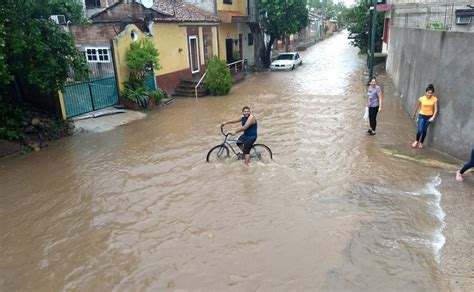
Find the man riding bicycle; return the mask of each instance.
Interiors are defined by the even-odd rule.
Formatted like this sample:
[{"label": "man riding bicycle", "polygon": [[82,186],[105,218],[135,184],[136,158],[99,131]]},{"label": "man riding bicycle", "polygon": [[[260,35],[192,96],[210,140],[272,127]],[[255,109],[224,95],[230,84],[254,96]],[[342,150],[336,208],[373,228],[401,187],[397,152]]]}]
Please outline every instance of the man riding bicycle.
[{"label": "man riding bicycle", "polygon": [[223,126],[230,123],[236,123],[241,122],[242,126],[230,133],[233,136],[240,132],[244,132],[238,139],[237,146],[242,150],[245,159],[244,163],[248,166],[250,159],[250,150],[257,138],[257,121],[254,115],[250,113],[250,109],[248,106],[244,106],[242,110],[242,116],[236,119],[223,122],[222,125]]}]

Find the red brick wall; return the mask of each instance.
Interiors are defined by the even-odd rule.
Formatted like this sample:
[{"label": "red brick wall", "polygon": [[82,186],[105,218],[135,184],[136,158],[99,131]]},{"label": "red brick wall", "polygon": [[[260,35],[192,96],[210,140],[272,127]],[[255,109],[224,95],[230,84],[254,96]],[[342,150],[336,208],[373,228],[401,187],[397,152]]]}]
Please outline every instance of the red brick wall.
[{"label": "red brick wall", "polygon": [[[156,76],[156,80],[158,87],[159,88],[167,92],[171,92],[172,91],[177,87],[181,80],[181,78],[186,79],[193,79],[190,68],[188,68],[183,70],[170,73],[158,76]],[[204,71],[205,73],[205,66],[201,64],[201,71],[200,75],[201,77]],[[193,78],[199,80],[199,76],[195,78]]]},{"label": "red brick wall", "polygon": [[180,81],[180,77],[186,78],[190,78],[191,74],[189,67],[188,69],[177,71],[170,73],[158,76],[156,76],[156,79],[158,87],[159,88],[163,90],[168,92],[172,91],[176,88]]},{"label": "red brick wall", "polygon": [[115,23],[98,23],[100,24],[95,24],[76,26],[71,26],[70,29],[72,35],[74,39],[75,43],[78,48],[82,45],[86,45],[99,44],[103,45],[105,44],[109,44],[112,39],[122,30],[119,24]]}]

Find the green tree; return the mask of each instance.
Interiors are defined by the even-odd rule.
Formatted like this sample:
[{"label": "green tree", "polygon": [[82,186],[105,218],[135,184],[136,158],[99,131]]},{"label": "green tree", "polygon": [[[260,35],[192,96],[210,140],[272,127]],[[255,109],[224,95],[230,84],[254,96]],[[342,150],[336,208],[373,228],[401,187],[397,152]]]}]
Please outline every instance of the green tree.
[{"label": "green tree", "polygon": [[145,38],[137,42],[132,42],[126,52],[126,62],[130,71],[130,75],[128,80],[124,82],[124,89],[122,93],[124,97],[133,101],[140,105],[143,108],[147,108],[149,100],[149,96],[153,95],[156,100],[155,93],[150,92],[150,91],[145,84],[145,77],[147,73],[152,72],[153,69],[159,70],[161,67],[159,63],[159,52],[154,46],[152,40]]},{"label": "green tree", "polygon": [[68,76],[69,71],[73,69],[78,77],[87,73],[87,69],[83,55],[75,48],[72,38],[62,27],[50,20],[50,16],[54,14],[64,14],[71,23],[81,23],[85,21],[82,17],[82,7],[77,0],[3,0],[0,10],[0,92],[6,92],[13,82],[21,95],[28,94],[30,87],[34,87],[47,94],[55,92],[62,87]]},{"label": "green tree", "polygon": [[[347,28],[350,32],[355,34],[355,38],[351,41],[351,45],[359,48],[361,53],[366,53],[368,49],[369,43],[369,32],[371,19],[371,15],[369,12],[370,6],[371,8],[371,3],[361,0],[356,5],[351,7],[346,13],[345,18],[347,22]],[[376,34],[375,38],[377,46],[380,46],[380,41],[382,37],[383,33],[383,25],[384,17],[383,13],[376,12],[377,14],[377,20],[375,25],[376,29]]]},{"label": "green tree", "polygon": [[344,5],[344,4],[340,2],[334,5],[335,17],[337,24],[339,28],[343,28],[346,27],[347,24],[346,19],[347,11],[350,9]]},{"label": "green tree", "polygon": [[137,42],[132,42],[130,46],[126,52],[126,59],[127,65],[130,70],[130,76],[144,83],[144,80],[146,73],[153,69],[157,70],[161,69],[159,62],[159,54],[158,50],[154,47],[153,42],[147,38],[145,38]]},{"label": "green tree", "polygon": [[329,0],[308,0],[308,5],[311,9],[312,8],[320,15],[323,10],[323,8],[325,4]]},{"label": "green tree", "polygon": [[343,3],[339,2],[336,4],[331,0],[308,0],[308,6],[315,11],[325,19],[333,19],[337,21],[337,27],[341,28],[345,26],[346,24],[344,16],[346,13],[347,8]]},{"label": "green tree", "polygon": [[334,4],[332,0],[308,0],[308,7],[312,8],[315,11],[325,19],[334,19],[336,15],[337,12]]},{"label": "green tree", "polygon": [[5,46],[6,45],[5,40],[6,35],[5,28],[3,24],[4,23],[0,23],[0,88],[6,85],[11,81],[12,77],[9,72],[8,69],[6,61]]},{"label": "green tree", "polygon": [[270,36],[268,42],[261,46],[259,54],[262,61],[263,67],[268,68],[270,64],[270,55],[273,43],[279,39],[285,39],[292,34],[297,33],[302,29],[308,25],[308,11],[306,5],[306,0],[258,0],[258,6],[261,12],[260,24],[264,32]]}]

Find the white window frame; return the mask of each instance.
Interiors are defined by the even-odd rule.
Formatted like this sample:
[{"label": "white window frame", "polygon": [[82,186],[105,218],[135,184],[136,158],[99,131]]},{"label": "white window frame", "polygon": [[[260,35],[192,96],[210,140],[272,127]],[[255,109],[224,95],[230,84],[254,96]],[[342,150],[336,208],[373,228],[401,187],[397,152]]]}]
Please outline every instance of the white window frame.
[{"label": "white window frame", "polygon": [[[107,47],[86,47],[85,49],[85,53],[86,61],[89,63],[110,63],[111,61],[111,57],[109,51],[110,49]],[[103,56],[107,56],[107,60],[100,60],[100,56],[102,55]],[[101,50],[105,50],[107,54],[100,54],[99,51]],[[95,54],[91,53],[89,55],[88,50],[95,50]],[[93,56],[95,55],[96,56],[96,60],[90,59],[89,56]]]},{"label": "white window frame", "polygon": [[[200,56],[198,38],[197,36],[189,36],[188,40],[189,50],[190,55],[189,55],[191,71],[193,74],[196,73],[200,72]],[[194,39],[196,42],[196,52],[197,62],[197,70],[194,71],[193,68],[194,67],[192,55],[193,54],[192,50],[191,41],[192,40]]]}]

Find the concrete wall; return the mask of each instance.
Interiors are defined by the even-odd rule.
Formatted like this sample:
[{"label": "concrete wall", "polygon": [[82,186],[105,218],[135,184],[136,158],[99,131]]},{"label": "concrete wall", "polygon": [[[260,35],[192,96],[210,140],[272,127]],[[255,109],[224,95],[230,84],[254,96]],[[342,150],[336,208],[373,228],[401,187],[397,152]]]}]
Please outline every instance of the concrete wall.
[{"label": "concrete wall", "polygon": [[[239,35],[238,29],[236,24],[232,23],[220,23],[218,27],[219,43],[219,58],[223,60],[226,60],[227,56],[226,49],[226,39],[230,38],[234,40],[238,40],[238,33]],[[238,50],[238,43],[236,46],[234,43],[234,50]]]},{"label": "concrete wall", "polygon": [[217,3],[217,7],[216,7],[218,11],[233,11],[242,13],[247,14],[247,0],[233,0],[232,3],[233,4],[225,4],[224,5],[223,0],[218,0]]},{"label": "concrete wall", "polygon": [[[163,68],[159,70],[157,75],[167,74],[172,72],[190,68],[189,57],[189,48],[187,30],[185,26],[180,26],[174,23],[156,23],[153,27],[153,43],[160,53],[160,63]],[[200,56],[200,60],[202,60],[202,56]]]},{"label": "concrete wall", "polygon": [[439,98],[439,114],[437,120],[430,127],[427,138],[429,145],[442,151],[462,159],[467,159],[471,149],[474,145],[474,92],[473,88],[474,74],[474,34],[468,33],[406,28],[391,27],[391,33],[389,45],[389,53],[387,61],[387,71],[391,76],[401,96],[401,101],[408,112],[412,113],[418,97],[424,95],[426,86],[430,83],[434,84],[436,91],[434,95]]},{"label": "concrete wall", "polygon": [[247,59],[247,61],[249,65],[253,65],[255,63],[254,50],[254,45],[249,46],[248,43],[248,35],[252,33],[247,23],[239,23],[238,25],[237,23],[239,35],[240,34],[242,34],[242,54],[241,58],[243,59]]},{"label": "concrete wall", "polygon": [[433,24],[442,24],[446,30],[459,31],[465,31],[474,32],[474,18],[473,16],[470,24],[456,24],[456,16],[455,11],[458,9],[469,9],[468,4],[473,4],[471,0],[445,0],[441,1],[437,0],[392,0],[387,2],[394,4],[391,11],[391,25],[399,27],[426,28]]}]

